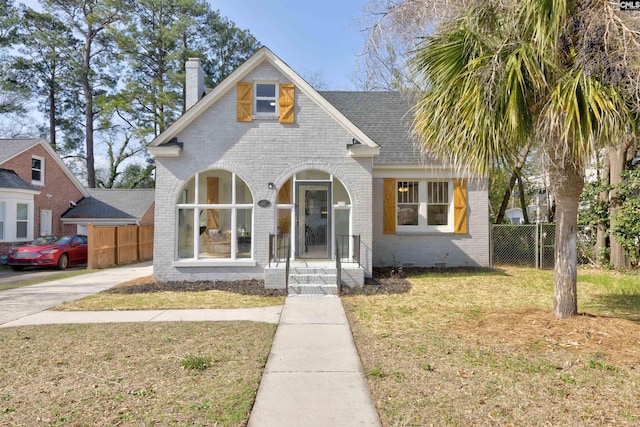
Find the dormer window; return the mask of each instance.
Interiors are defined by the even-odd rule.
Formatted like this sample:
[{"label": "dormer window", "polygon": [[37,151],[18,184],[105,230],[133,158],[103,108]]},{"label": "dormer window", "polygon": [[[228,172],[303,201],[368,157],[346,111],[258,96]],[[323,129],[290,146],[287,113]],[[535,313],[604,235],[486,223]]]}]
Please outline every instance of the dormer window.
[{"label": "dormer window", "polygon": [[262,82],[255,83],[255,112],[259,115],[270,115],[275,116],[277,113],[277,98],[276,83]]}]

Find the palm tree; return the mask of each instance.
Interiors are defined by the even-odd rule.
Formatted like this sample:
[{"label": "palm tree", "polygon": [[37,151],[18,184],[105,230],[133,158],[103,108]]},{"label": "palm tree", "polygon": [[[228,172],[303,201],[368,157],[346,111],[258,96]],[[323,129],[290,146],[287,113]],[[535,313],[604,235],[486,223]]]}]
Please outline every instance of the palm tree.
[{"label": "palm tree", "polygon": [[523,147],[530,143],[537,144],[546,154],[553,192],[556,199],[556,238],[554,284],[554,310],[556,317],[563,318],[577,314],[577,268],[576,237],[578,200],[584,184],[584,165],[596,148],[635,133],[637,122],[636,110],[629,100],[638,94],[621,83],[628,80],[611,81],[612,69],[624,65],[628,77],[632,73],[627,57],[606,58],[603,41],[609,36],[605,30],[592,34],[598,20],[606,20],[607,30],[626,32],[631,39],[637,35],[617,17],[606,0],[530,0],[511,2],[489,0],[479,2],[457,17],[440,25],[436,32],[420,42],[411,60],[415,73],[426,87],[418,93],[414,110],[414,132],[422,149],[437,155],[459,168],[467,168],[486,176],[492,167],[513,165]]}]

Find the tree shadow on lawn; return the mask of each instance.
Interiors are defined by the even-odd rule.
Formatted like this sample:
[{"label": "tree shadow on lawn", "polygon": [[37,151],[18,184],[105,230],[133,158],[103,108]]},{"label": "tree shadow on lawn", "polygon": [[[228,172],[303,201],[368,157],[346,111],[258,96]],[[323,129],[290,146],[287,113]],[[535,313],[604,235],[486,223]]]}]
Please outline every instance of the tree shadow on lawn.
[{"label": "tree shadow on lawn", "polygon": [[634,293],[625,293],[601,295],[593,297],[593,301],[590,305],[599,307],[604,311],[612,312],[612,316],[617,317],[624,318],[635,322],[640,323],[640,292],[636,292]]}]

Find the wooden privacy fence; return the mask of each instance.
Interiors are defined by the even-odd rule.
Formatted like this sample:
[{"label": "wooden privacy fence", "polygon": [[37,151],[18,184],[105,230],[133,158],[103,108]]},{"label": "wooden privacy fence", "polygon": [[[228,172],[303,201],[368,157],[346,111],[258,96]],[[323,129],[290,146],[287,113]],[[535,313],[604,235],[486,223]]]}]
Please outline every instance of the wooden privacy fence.
[{"label": "wooden privacy fence", "polygon": [[95,226],[89,223],[87,228],[88,244],[88,254],[87,269],[95,269],[149,260],[153,258],[154,229],[153,226],[137,226],[133,225],[123,226]]}]

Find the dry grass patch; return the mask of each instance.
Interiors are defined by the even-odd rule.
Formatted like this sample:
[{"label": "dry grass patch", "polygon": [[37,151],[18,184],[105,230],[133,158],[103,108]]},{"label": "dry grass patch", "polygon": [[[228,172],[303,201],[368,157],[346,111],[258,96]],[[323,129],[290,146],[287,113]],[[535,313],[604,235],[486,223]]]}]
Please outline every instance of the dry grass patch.
[{"label": "dry grass patch", "polygon": [[[552,317],[552,273],[529,269],[508,268],[493,272],[471,273],[431,273],[410,277],[411,289],[406,294],[342,297],[378,410],[385,426],[408,425],[638,425],[640,418],[640,327],[637,316],[640,311],[638,276],[623,275],[619,277],[589,271],[581,272],[578,286],[581,311],[588,308],[589,314],[561,321]],[[625,300],[622,306],[615,302]]]},{"label": "dry grass patch", "polygon": [[22,426],[45,425],[202,425],[236,426],[246,425],[275,331],[276,325],[247,322],[217,322],[209,323],[125,324],[44,326],[0,329],[0,344],[2,351],[0,362],[0,425]]},{"label": "dry grass patch", "polygon": [[265,290],[263,284],[250,282],[229,282],[224,285],[227,290],[207,289],[214,283],[188,284],[155,284],[152,275],[123,283],[107,291],[96,294],[77,301],[67,302],[54,309],[64,311],[144,310],[159,309],[230,309],[274,306],[284,304],[285,297],[277,292]]}]

